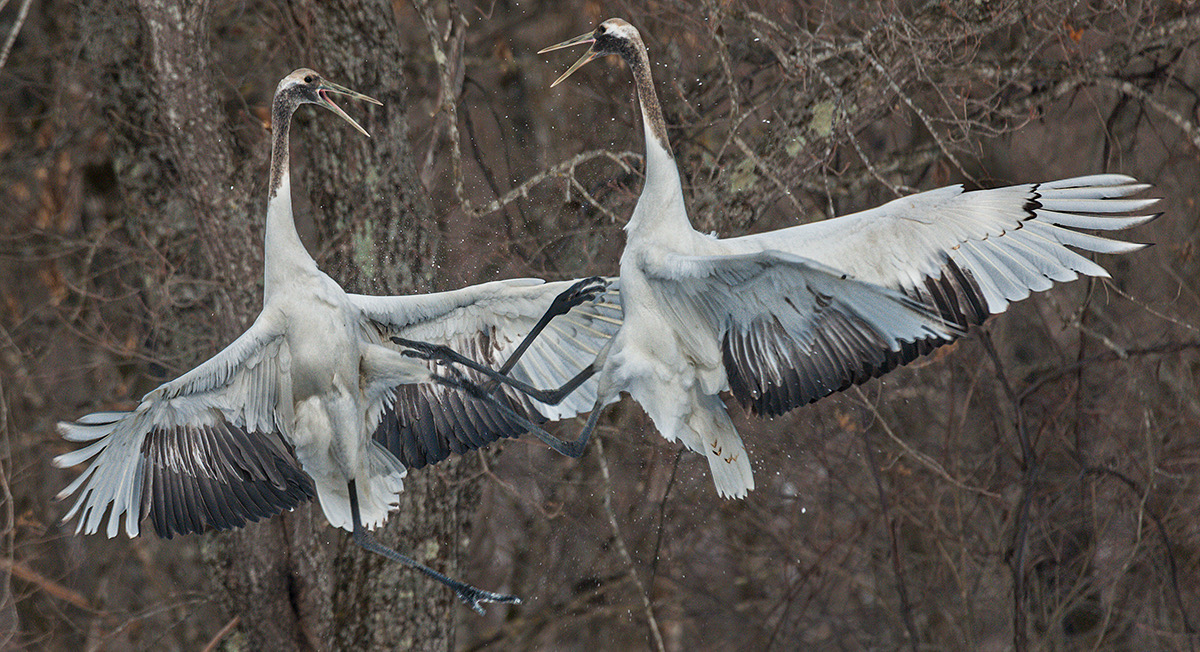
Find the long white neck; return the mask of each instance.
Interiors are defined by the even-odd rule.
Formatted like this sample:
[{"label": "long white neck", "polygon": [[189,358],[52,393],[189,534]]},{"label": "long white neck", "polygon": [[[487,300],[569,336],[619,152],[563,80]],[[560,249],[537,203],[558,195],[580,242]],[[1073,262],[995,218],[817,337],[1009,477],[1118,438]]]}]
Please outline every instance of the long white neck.
[{"label": "long white neck", "polygon": [[277,98],[273,110],[273,142],[264,250],[264,304],[298,274],[317,272],[316,264],[305,248],[296,229],[292,209],[289,167],[289,130],[291,118],[295,106],[289,106]]},{"label": "long white neck", "polygon": [[638,38],[631,48],[621,53],[633,73],[640,104],[645,137],[645,183],[632,217],[625,227],[631,236],[637,233],[679,234],[692,229],[686,210],[679,174],[668,139],[661,107],[654,89],[647,52],[643,43]]}]

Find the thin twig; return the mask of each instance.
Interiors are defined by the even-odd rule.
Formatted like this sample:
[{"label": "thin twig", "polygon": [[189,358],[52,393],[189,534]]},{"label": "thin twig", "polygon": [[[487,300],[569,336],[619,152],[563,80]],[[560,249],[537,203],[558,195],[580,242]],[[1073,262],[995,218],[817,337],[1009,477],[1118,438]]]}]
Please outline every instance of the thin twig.
[{"label": "thin twig", "polygon": [[494,481],[517,502],[530,506],[539,513],[539,515],[548,520],[554,519],[562,516],[563,511],[561,503],[554,512],[547,511],[540,502],[531,499],[522,493],[512,484],[496,475],[492,470],[487,460],[488,452],[482,448],[477,450],[478,458],[482,466],[481,475]]},{"label": "thin twig", "polygon": [[217,646],[240,622],[240,616],[235,615],[205,646],[201,652],[213,652]]},{"label": "thin twig", "polygon": [[[18,14],[8,37],[0,51],[0,70],[4,67],[16,39],[26,19],[32,0],[24,0],[18,10]],[[4,0],[0,5],[0,11],[6,5],[8,0]]]},{"label": "thin twig", "polygon": [[599,211],[604,215],[612,222],[617,223],[619,219],[616,214],[609,210],[591,195],[572,174],[569,178],[570,187],[575,189],[591,206]]},{"label": "thin twig", "polygon": [[709,33],[716,46],[716,51],[723,70],[729,93],[731,118],[737,116],[740,112],[740,94],[736,78],[733,73],[728,48],[724,40],[718,33],[722,23],[723,14],[722,5],[710,0],[705,0],[704,5],[707,14],[705,22],[709,29]]},{"label": "thin twig", "polygon": [[[414,0],[413,5],[425,26],[438,72],[439,82],[439,101],[436,110],[444,111],[447,131],[451,141],[450,151],[452,164],[453,183],[455,195],[469,214],[471,202],[466,198],[460,138],[457,121],[457,106],[464,64],[463,59],[465,20],[455,2],[449,2],[447,7],[449,14],[444,37],[440,35],[433,9],[426,0]],[[448,47],[443,48],[442,41],[448,41]]]},{"label": "thin twig", "polygon": [[869,438],[868,432],[864,429],[860,434],[867,458],[869,468],[874,481],[879,499],[882,518],[887,527],[892,555],[893,570],[897,581],[896,589],[900,602],[900,609],[901,617],[909,636],[909,646],[914,652],[918,651],[919,637],[911,613],[911,606],[908,594],[905,575],[901,561],[897,535],[885,489],[884,489],[874,451]]},{"label": "thin twig", "polygon": [[[7,397],[8,388],[4,387],[4,382],[0,379],[0,437],[2,449],[0,453],[0,488],[3,492],[4,501],[4,533],[5,544],[0,556],[7,558],[15,558],[16,544],[15,502],[8,479],[12,457],[11,436],[9,429],[9,413]],[[8,611],[2,618],[11,619],[15,631],[17,621],[15,601],[12,590],[10,572],[4,572],[0,582],[0,609]],[[6,647],[15,635],[16,631],[0,632],[0,647]],[[11,339],[6,329],[0,328],[6,339]]]},{"label": "thin twig", "polygon": [[674,460],[670,477],[659,507],[659,521],[656,538],[651,560],[650,582],[652,586],[656,578],[664,530],[666,505],[672,489],[675,483],[680,462],[684,454],[685,449],[681,447],[677,451]]},{"label": "thin twig", "polygon": [[1013,648],[1019,652],[1028,649],[1026,617],[1023,605],[1025,589],[1024,563],[1029,527],[1028,516],[1031,506],[1034,488],[1040,468],[1026,430],[1021,401],[1007,378],[1002,362],[986,330],[979,330],[979,338],[994,365],[995,375],[1014,411],[1015,426],[1021,451],[1022,481],[1022,498],[1013,534],[1011,571],[1013,578]]},{"label": "thin twig", "polygon": [[972,486],[956,478],[935,460],[924,453],[914,448],[902,438],[896,435],[874,405],[859,387],[855,386],[854,391],[862,403],[870,412],[889,438],[920,463],[937,475],[958,488],[992,498],[1001,499],[1001,494],[978,487]]},{"label": "thin twig", "polygon": [[497,199],[478,208],[474,208],[465,204],[462,209],[470,218],[479,218],[499,210],[508,204],[522,198],[526,198],[530,190],[548,179],[566,176],[573,180],[575,167],[597,158],[607,158],[619,164],[627,172],[632,172],[633,168],[624,159],[641,160],[641,155],[628,151],[615,152],[608,150],[591,150],[576,155],[532,176]]},{"label": "thin twig", "polygon": [[1200,130],[1195,123],[1188,119],[1181,113],[1173,108],[1164,104],[1141,88],[1126,80],[1107,78],[1100,78],[1093,80],[1097,85],[1109,87],[1136,99],[1161,114],[1171,122],[1181,129],[1196,149],[1200,151]]},{"label": "thin twig", "polygon": [[624,541],[611,504],[611,480],[602,438],[595,438],[598,457],[604,483],[603,506],[611,527],[618,550],[628,567],[628,574],[640,593],[648,622],[656,648],[660,652],[665,652],[665,647],[649,596],[643,584],[636,571],[636,567]]},{"label": "thin twig", "polygon": [[49,595],[55,598],[69,603],[86,610],[92,610],[93,608],[89,601],[81,594],[35,571],[22,562],[6,558],[0,558],[0,568],[11,572],[14,576],[38,586]]},{"label": "thin twig", "polygon": [[1110,351],[1080,360],[1068,366],[1061,367],[1039,378],[1031,383],[1018,395],[1018,399],[1023,403],[1027,398],[1047,384],[1088,366],[1096,364],[1119,361],[1132,357],[1172,354],[1188,350],[1200,349],[1200,341],[1189,342],[1171,342],[1159,345],[1124,349],[1121,356],[1115,351]]},{"label": "thin twig", "polygon": [[1131,295],[1121,288],[1115,283],[1106,280],[1105,285],[1107,289],[1114,292],[1140,308],[1157,317],[1175,325],[1195,333],[1200,333],[1200,328],[1194,325],[1172,316],[1168,315],[1141,301]]},{"label": "thin twig", "polygon": [[1084,469],[1084,474],[1113,477],[1124,484],[1136,494],[1143,497],[1141,508],[1154,523],[1158,532],[1164,543],[1164,548],[1168,563],[1173,596],[1182,617],[1190,651],[1195,651],[1195,645],[1196,631],[1189,618],[1188,613],[1182,600],[1182,595],[1178,582],[1178,569],[1173,550],[1172,543],[1165,526],[1161,519],[1144,498],[1149,492],[1143,492],[1136,481],[1113,469],[1101,467],[1089,467]]},{"label": "thin twig", "polygon": [[864,48],[860,46],[857,50],[885,80],[905,105],[910,108],[926,128],[939,147],[946,156],[965,177],[974,181],[976,181],[967,169],[957,158],[924,110],[915,103],[909,95],[904,92],[884,65]]},{"label": "thin twig", "polygon": [[781,180],[767,165],[745,142],[740,136],[734,136],[734,142],[743,153],[776,187],[789,201],[796,210],[798,215],[803,215],[805,211],[796,198],[788,185]]},{"label": "thin twig", "polygon": [[[885,178],[866,154],[854,133],[851,123],[849,112],[846,106],[847,101],[839,86],[825,71],[814,65],[813,69],[821,80],[827,85],[834,96],[834,104],[838,110],[839,122],[844,129],[847,138],[851,143],[863,164],[874,178],[880,183],[891,190],[898,197],[904,194],[903,189],[894,184]],[[833,217],[833,209],[831,204],[830,209],[830,217]]]}]

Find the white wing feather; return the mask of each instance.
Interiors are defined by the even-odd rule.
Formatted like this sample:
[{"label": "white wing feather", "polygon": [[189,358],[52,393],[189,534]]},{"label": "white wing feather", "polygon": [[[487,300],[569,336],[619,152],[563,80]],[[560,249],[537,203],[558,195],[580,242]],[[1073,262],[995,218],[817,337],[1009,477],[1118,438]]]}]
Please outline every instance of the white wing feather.
[{"label": "white wing feather", "polygon": [[[80,515],[77,531],[95,533],[108,513],[107,533],[110,538],[118,532],[120,518],[125,515],[125,531],[130,537],[137,536],[143,514],[142,495],[147,476],[147,459],[143,453],[149,433],[200,429],[207,438],[229,436],[226,424],[250,433],[283,433],[278,407],[291,401],[279,401],[279,392],[289,372],[282,327],[265,312],[247,331],[214,357],[180,377],[147,393],[132,412],[96,412],[73,423],[63,422],[57,428],[68,441],[93,441],[91,445],[54,458],[55,466],[68,467],[91,461],[87,469],[57,496],[61,499],[80,491],[80,495],[63,520]],[[212,442],[208,457],[200,448],[171,450],[181,468],[216,475],[229,469],[212,468],[231,461],[228,455],[214,459],[210,451],[235,445],[230,442]],[[279,455],[279,441],[253,444],[265,446],[273,455]],[[239,453],[245,449],[245,442],[237,442]]]},{"label": "white wing feather", "polygon": [[[385,338],[392,336],[448,346],[460,352],[472,351],[484,340],[488,348],[478,352],[485,357],[477,362],[497,366],[505,361],[558,295],[572,285],[574,281],[545,283],[537,279],[516,279],[482,284],[452,291],[409,297],[384,297],[349,295],[350,300],[361,310],[366,318],[378,324]],[[620,326],[619,284],[613,278],[613,284],[597,301],[585,303],[554,319],[529,348],[511,372],[513,377],[538,387],[551,388],[559,386],[590,364]],[[567,418],[591,410],[597,391],[593,378],[556,407],[534,402],[539,413],[548,420]]]},{"label": "white wing feather", "polygon": [[1041,183],[967,192],[957,185],[897,199],[876,208],[825,221],[722,241],[733,251],[755,251],[768,248],[786,251],[846,272],[852,278],[923,297],[928,281],[942,279],[952,262],[976,284],[989,314],[1001,313],[1009,303],[1050,287],[1053,282],[1072,280],[1080,274],[1107,278],[1105,269],[1068,247],[1096,253],[1126,253],[1142,248],[1142,244],[1118,241],[1079,232],[1075,229],[1118,230],[1144,224],[1158,215],[1119,215],[1149,210],[1159,199],[1128,199],[1149,186],[1125,175],[1105,174]]}]

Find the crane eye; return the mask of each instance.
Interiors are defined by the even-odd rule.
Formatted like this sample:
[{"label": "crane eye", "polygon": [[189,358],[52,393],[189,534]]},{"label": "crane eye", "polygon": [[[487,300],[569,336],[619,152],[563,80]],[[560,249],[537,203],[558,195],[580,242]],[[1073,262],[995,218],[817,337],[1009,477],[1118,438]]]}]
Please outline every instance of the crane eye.
[{"label": "crane eye", "polygon": [[596,31],[596,35],[603,35],[606,33],[606,29],[604,25],[601,25],[597,27]]},{"label": "crane eye", "polygon": [[314,82],[315,80],[315,76],[313,75],[308,75],[304,77],[304,82],[310,84]]}]

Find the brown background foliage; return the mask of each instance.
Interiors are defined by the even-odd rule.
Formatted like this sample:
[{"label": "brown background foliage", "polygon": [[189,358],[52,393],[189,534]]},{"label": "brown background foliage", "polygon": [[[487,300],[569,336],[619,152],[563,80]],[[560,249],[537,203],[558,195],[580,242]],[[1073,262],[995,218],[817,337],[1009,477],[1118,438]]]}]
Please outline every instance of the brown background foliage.
[{"label": "brown background foliage", "polygon": [[[1194,649],[1200,617],[1200,446],[1200,296],[1196,289],[1200,214],[1200,13],[1192,1],[1072,2],[779,3],[744,0],[402,2],[364,38],[398,41],[407,106],[390,109],[411,149],[410,165],[426,189],[433,220],[396,226],[396,238],[364,238],[354,215],[370,185],[333,186],[322,164],[361,144],[335,119],[302,109],[293,132],[293,180],[299,223],[316,258],[337,280],[373,291],[446,289],[511,275],[557,278],[616,273],[624,222],[640,192],[641,131],[628,72],[615,58],[592,63],[555,90],[548,84],[581,53],[534,54],[615,14],[635,23],[647,43],[696,229],[730,235],[768,230],[871,207],[905,193],[956,183],[977,187],[1115,171],[1153,182],[1166,215],[1124,237],[1157,245],[1123,257],[1099,257],[1113,279],[1076,281],[1015,305],[964,340],[879,380],[768,422],[733,413],[754,460],[758,488],[744,501],[717,499],[704,460],[664,441],[633,402],[615,405],[583,459],[562,459],[534,441],[504,442],[462,464],[413,472],[432,479],[421,500],[465,503],[430,559],[477,586],[520,594],[525,605],[491,608],[485,618],[446,604],[448,634],[437,645],[468,649],[709,648]],[[171,540],[74,537],[52,497],[74,474],[48,465],[65,448],[52,425],[94,409],[119,408],[229,342],[212,314],[260,294],[258,270],[223,270],[162,152],[166,138],[136,117],[154,111],[146,16],[129,5],[12,1],[0,10],[0,35],[19,29],[0,83],[0,631],[7,646],[58,649],[197,649],[226,635],[236,616],[205,550],[227,534]],[[195,30],[216,56],[199,74],[229,128],[230,183],[250,192],[248,205],[214,208],[259,215],[264,202],[269,98],[279,78],[304,64],[369,95],[381,91],[309,4],[265,1],[212,4]],[[363,622],[403,629],[413,624],[384,601]],[[409,592],[447,602],[442,588],[417,577]],[[376,108],[345,106],[374,132],[382,128]],[[345,543],[317,514],[312,530],[327,546]],[[414,249],[433,274],[404,277]],[[296,645],[348,647],[347,639],[316,636]],[[369,178],[378,171],[346,153],[352,173]],[[363,250],[382,263],[369,274],[353,257]],[[262,242],[257,220],[236,244]]]}]

